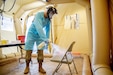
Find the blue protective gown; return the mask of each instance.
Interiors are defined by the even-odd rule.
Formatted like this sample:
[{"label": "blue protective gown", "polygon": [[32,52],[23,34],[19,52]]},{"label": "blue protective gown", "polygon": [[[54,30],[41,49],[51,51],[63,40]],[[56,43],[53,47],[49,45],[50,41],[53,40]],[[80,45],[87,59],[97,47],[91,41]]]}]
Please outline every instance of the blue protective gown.
[{"label": "blue protective gown", "polygon": [[[50,20],[49,19],[44,17],[44,12],[38,12],[35,17],[28,31],[28,32],[25,44],[25,50],[33,50],[33,46],[35,41],[37,45],[38,46],[41,42],[46,41],[47,41],[49,37],[50,29]],[[45,29],[45,33],[44,30],[43,29]]]}]

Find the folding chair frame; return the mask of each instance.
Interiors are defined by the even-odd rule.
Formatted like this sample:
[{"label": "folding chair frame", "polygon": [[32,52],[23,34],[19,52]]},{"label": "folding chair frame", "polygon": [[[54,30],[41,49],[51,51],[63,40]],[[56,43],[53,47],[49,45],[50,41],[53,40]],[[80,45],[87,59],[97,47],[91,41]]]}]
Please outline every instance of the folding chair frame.
[{"label": "folding chair frame", "polygon": [[[73,63],[75,71],[76,71],[76,74],[78,74],[74,61],[71,53],[73,45],[75,44],[75,42],[71,42],[73,43],[69,46],[69,48],[66,52],[62,59],[61,58],[61,62],[60,60],[59,63],[52,75],[56,74],[54,73],[57,72],[60,67],[62,64],[63,63],[68,64],[68,67],[71,74],[72,75],[72,72],[69,64],[71,64],[71,62]],[[70,53],[70,54],[72,58],[72,59],[70,63],[67,56],[68,53]],[[65,59],[66,59],[66,61],[62,61]]]}]

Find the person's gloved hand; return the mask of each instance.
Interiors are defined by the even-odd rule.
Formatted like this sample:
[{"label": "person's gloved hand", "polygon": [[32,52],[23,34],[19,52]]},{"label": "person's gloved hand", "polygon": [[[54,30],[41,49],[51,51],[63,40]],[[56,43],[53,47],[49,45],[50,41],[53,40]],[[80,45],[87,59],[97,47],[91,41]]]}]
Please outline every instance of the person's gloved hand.
[{"label": "person's gloved hand", "polygon": [[48,39],[48,40],[44,42],[48,45],[48,44],[52,42]]},{"label": "person's gloved hand", "polygon": [[45,41],[45,48],[50,50],[51,48],[51,46],[52,42],[48,39],[49,40]]}]

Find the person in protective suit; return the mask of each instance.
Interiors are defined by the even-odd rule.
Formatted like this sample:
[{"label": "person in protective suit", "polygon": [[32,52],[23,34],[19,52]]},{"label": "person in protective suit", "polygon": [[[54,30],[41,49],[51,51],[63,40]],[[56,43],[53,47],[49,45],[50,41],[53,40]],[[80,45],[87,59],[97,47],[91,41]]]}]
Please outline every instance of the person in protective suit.
[{"label": "person in protective suit", "polygon": [[[49,42],[48,38],[49,40],[50,26],[50,21],[51,23],[50,19],[51,20],[53,15],[56,14],[57,14],[57,12],[56,8],[55,8],[51,6],[50,6],[46,8],[48,9],[43,12],[38,12],[35,16],[33,21],[28,31],[28,32],[25,44],[26,56],[25,55],[26,63],[26,67],[24,71],[24,74],[30,73],[28,72],[30,71],[29,64],[31,60],[31,58],[33,47],[35,41],[36,43],[37,47],[40,43],[45,41],[47,43]],[[43,51],[44,47],[40,48],[42,49],[38,49],[37,55],[37,59],[39,64],[39,72],[43,73],[43,74],[47,72],[43,69],[42,64],[44,57],[43,55]],[[44,27],[46,32],[44,32],[43,28],[44,30]]]}]

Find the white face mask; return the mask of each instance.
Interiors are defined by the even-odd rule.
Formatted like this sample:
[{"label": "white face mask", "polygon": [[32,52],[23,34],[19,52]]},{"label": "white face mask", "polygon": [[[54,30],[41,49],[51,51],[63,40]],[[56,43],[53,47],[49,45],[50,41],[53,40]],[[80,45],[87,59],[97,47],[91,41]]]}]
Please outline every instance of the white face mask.
[{"label": "white face mask", "polygon": [[49,18],[52,19],[53,14],[54,15],[51,11],[49,14]]}]

